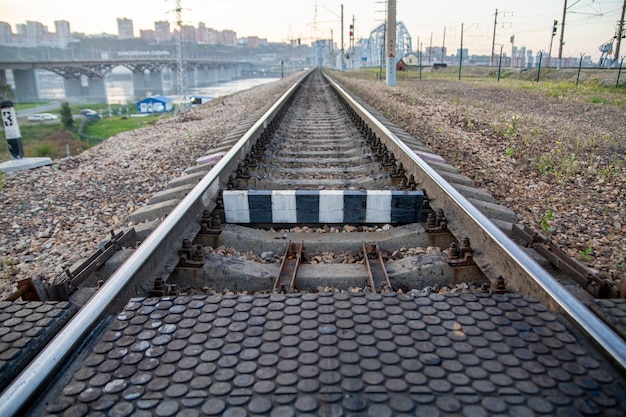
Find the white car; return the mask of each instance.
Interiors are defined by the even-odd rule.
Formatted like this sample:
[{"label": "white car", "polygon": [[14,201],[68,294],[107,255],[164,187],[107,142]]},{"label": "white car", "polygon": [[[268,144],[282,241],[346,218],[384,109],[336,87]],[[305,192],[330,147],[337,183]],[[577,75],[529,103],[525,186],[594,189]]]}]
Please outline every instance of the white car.
[{"label": "white car", "polygon": [[40,121],[53,120],[57,120],[58,116],[48,113],[43,113],[39,114],[34,114],[30,116],[26,117],[28,121]]}]

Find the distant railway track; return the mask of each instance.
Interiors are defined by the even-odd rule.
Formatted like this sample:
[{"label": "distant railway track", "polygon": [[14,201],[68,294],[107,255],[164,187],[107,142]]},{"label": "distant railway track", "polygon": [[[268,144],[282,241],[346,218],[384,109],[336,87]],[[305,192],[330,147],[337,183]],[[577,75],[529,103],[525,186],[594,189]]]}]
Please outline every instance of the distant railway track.
[{"label": "distant railway track", "polygon": [[[54,338],[2,392],[0,415],[38,414],[129,415],[138,410],[153,415],[248,414],[287,415],[310,413],[326,415],[377,410],[384,415],[424,412],[456,413],[465,408],[500,414],[525,409],[540,415],[554,415],[583,407],[590,414],[624,412],[623,372],[626,368],[626,344],[619,333],[597,317],[508,236],[516,230],[538,249],[551,248],[531,231],[512,226],[516,216],[497,205],[419,143],[354,98],[319,70],[307,73],[276,102],[224,141],[224,147],[212,150],[215,161],[189,170],[190,185],[176,180],[135,217],[139,220],[151,215],[158,220],[116,235],[79,270],[68,271],[68,281],[46,288],[36,283],[24,283],[15,297],[68,298],[81,307]],[[611,295],[616,290],[594,279],[578,283],[598,295]],[[112,253],[110,273],[97,285],[92,275]],[[565,258],[556,263],[570,265],[566,272],[572,280],[577,271]],[[6,302],[4,308],[42,308]],[[140,240],[136,249],[119,249]]]}]

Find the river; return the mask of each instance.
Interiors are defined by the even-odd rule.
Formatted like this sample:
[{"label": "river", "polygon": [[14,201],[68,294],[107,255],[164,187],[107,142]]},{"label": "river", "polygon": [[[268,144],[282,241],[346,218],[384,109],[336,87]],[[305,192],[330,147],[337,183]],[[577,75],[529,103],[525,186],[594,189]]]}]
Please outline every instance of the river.
[{"label": "river", "polygon": [[[249,78],[214,84],[210,86],[190,88],[187,94],[188,96],[199,95],[217,97],[224,96],[277,80],[277,78]],[[117,104],[122,105],[135,103],[133,92],[132,80],[119,77],[115,77],[115,79],[106,79],[107,98],[108,104]],[[54,74],[46,73],[40,73],[39,78],[39,84],[40,98],[43,100],[65,100],[63,82],[63,78]],[[172,94],[171,83],[164,81],[163,85],[164,89],[164,94],[171,97],[176,101],[180,100],[177,96]]]}]

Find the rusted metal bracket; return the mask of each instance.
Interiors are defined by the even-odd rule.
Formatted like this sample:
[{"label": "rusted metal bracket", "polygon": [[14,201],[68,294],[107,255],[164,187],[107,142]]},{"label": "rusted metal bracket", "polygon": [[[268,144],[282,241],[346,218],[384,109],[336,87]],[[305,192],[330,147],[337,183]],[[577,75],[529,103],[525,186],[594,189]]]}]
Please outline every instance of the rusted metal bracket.
[{"label": "rusted metal bracket", "polygon": [[571,257],[551,242],[549,238],[533,230],[525,225],[514,224],[512,228],[513,234],[525,242],[528,247],[532,248],[536,251],[558,269],[570,276],[588,292],[596,298],[620,298],[625,297],[624,290],[620,291],[614,284],[604,277],[600,277],[579,261]]},{"label": "rusted metal bracket", "polygon": [[425,225],[424,223],[424,228],[427,233],[444,233],[448,232],[447,223],[443,210],[439,208],[435,209],[434,213],[429,213]]},{"label": "rusted metal bracket", "polygon": [[[134,227],[125,231],[121,231],[117,234],[111,230],[111,239],[103,244],[98,250],[76,268],[74,270],[66,269],[65,272],[68,278],[65,282],[65,291],[68,295],[75,291],[91,274],[105,263],[116,251],[120,250],[127,240],[134,236]],[[59,295],[64,294],[60,287],[56,290]],[[54,287],[63,284],[63,283],[52,286]]]},{"label": "rusted metal bracket", "polygon": [[361,250],[367,270],[368,278],[368,284],[373,292],[384,292],[393,291],[378,245],[375,243],[371,243],[368,248],[363,241]]},{"label": "rusted metal bracket", "polygon": [[149,293],[149,297],[175,296],[179,295],[180,292],[178,288],[175,283],[170,284],[166,284],[162,278],[156,278],[153,288]]},{"label": "rusted metal bracket", "polygon": [[36,301],[40,300],[39,292],[35,284],[31,278],[27,278],[17,282],[18,289],[5,298],[5,301],[14,301],[20,298],[25,301]]},{"label": "rusted metal bracket", "polygon": [[105,263],[114,253],[122,248],[125,242],[134,237],[135,231],[133,228],[117,233],[111,231],[111,239],[101,245],[99,249],[73,269],[67,268],[64,271],[65,277],[61,276],[57,278],[55,284],[45,285],[37,278],[18,281],[18,290],[6,299],[12,301],[22,297],[23,300],[56,301],[64,301],[68,300],[70,295],[95,271]]},{"label": "rusted metal bracket", "polygon": [[200,268],[204,265],[206,258],[203,249],[202,245],[193,245],[191,241],[187,239],[184,239],[182,245],[182,249],[178,251],[179,257],[179,261],[176,267],[183,267]]},{"label": "rusted metal bracket", "polygon": [[447,263],[451,266],[471,266],[475,264],[472,253],[473,251],[470,245],[469,238],[463,238],[460,247],[455,241],[451,242],[450,246],[441,252],[447,257]]},{"label": "rusted metal bracket", "polygon": [[301,262],[304,250],[304,243],[302,242],[298,245],[290,241],[289,241],[279,272],[278,276],[275,281],[273,288],[273,291],[278,291],[282,293],[292,293],[296,288],[296,279],[297,271]]},{"label": "rusted metal bracket", "polygon": [[223,229],[224,219],[224,212],[223,207],[220,203],[214,210],[212,214],[207,210],[204,211],[201,220],[201,228],[199,234],[212,235],[219,235]]}]

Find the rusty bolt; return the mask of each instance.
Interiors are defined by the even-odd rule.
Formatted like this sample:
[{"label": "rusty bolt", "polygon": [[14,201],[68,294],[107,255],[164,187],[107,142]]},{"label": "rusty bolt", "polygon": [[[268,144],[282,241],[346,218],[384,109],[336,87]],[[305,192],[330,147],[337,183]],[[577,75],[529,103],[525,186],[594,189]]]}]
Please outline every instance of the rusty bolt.
[{"label": "rusty bolt", "polygon": [[502,276],[498,276],[494,285],[494,293],[497,294],[502,294],[506,293],[505,282],[503,277]]}]

